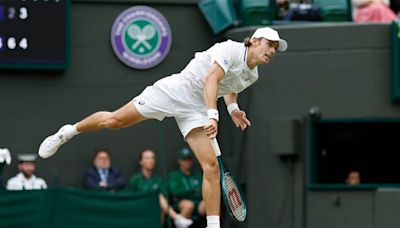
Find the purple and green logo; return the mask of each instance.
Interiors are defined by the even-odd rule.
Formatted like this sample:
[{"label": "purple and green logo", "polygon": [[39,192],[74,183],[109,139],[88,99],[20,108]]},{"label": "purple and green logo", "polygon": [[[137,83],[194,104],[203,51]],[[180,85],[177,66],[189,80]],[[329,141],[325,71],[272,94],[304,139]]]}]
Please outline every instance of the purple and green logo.
[{"label": "purple and green logo", "polygon": [[113,49],[118,58],[124,63],[132,68],[141,69],[148,69],[154,67],[164,60],[168,53],[171,45],[172,37],[170,26],[164,16],[159,12],[151,7],[143,6],[136,6],[127,9],[120,14],[114,22],[112,29],[111,40]]}]

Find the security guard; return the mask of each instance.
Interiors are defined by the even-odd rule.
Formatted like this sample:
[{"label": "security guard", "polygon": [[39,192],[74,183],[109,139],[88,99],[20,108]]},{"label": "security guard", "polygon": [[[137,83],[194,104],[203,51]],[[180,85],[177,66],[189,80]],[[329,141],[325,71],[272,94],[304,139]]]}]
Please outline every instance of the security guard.
[{"label": "security guard", "polygon": [[190,218],[196,211],[200,216],[205,216],[205,205],[202,199],[202,174],[195,172],[191,171],[193,164],[193,160],[194,156],[191,150],[187,148],[184,148],[178,151],[178,163],[179,169],[169,174],[169,185],[170,191],[173,196],[174,202],[174,206],[180,213],[186,217]]},{"label": "security guard", "polygon": [[187,228],[194,222],[189,218],[185,217],[181,214],[179,214],[169,206],[168,199],[165,197],[168,193],[165,184],[164,185],[160,176],[154,175],[154,171],[156,160],[156,156],[154,151],[148,149],[141,152],[139,158],[139,163],[141,168],[141,172],[131,177],[131,178],[126,188],[127,191],[138,192],[149,192],[153,191],[159,193],[159,197],[160,207],[162,210],[162,215],[168,214],[174,221],[175,226],[178,228]]},{"label": "security guard", "polygon": [[29,190],[46,189],[47,185],[45,181],[41,178],[35,176],[34,173],[36,169],[35,161],[37,156],[34,154],[19,154],[18,157],[19,162],[18,167],[20,172],[14,177],[8,180],[6,188],[9,190]]}]

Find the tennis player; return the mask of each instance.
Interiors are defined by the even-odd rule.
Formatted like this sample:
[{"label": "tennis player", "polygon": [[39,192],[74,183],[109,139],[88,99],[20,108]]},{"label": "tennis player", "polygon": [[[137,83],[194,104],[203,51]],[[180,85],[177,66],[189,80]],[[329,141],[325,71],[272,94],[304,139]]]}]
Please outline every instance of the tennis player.
[{"label": "tennis player", "polygon": [[134,98],[121,108],[113,112],[103,111],[97,112],[74,124],[67,124],[60,128],[58,132],[46,138],[40,146],[38,154],[43,158],[47,158],[55,154],[59,147],[78,134],[105,129],[117,129],[131,126],[147,119],[156,119],[160,121],[167,117],[174,117],[183,136],[195,154],[203,170],[203,183],[202,192],[206,207],[207,219],[207,228],[220,228],[220,184],[218,164],[209,139],[217,136],[219,115],[217,108],[217,98],[223,97],[227,106],[228,111],[235,125],[242,130],[251,125],[244,111],[240,110],[237,101],[238,94],[258,80],[258,65],[269,63],[278,51],[284,52],[287,48],[287,42],[279,37],[278,32],[268,27],[264,27],[256,30],[250,39],[246,38],[243,43],[230,40],[215,44],[206,51],[196,53],[194,59],[179,73],[160,79],[151,86],[146,87],[142,93]]}]

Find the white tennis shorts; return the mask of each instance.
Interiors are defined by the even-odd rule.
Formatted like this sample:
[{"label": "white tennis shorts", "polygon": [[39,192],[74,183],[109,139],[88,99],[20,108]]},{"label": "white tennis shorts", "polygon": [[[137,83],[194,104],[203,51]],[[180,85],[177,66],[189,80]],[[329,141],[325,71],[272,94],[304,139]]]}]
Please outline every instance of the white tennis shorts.
[{"label": "white tennis shorts", "polygon": [[132,101],[136,108],[144,117],[161,121],[166,117],[174,117],[181,132],[185,139],[192,129],[206,126],[208,123],[207,109],[203,101],[197,98],[188,99],[187,95],[182,91],[182,87],[179,83],[177,77],[169,76],[171,77],[164,78],[158,81],[152,86],[146,87],[141,94],[132,99]]}]

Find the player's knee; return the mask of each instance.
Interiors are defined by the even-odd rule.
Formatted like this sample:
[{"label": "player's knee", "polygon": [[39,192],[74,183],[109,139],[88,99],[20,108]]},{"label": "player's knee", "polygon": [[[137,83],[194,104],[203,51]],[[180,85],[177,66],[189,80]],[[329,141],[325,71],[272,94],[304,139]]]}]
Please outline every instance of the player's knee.
[{"label": "player's knee", "polygon": [[215,180],[219,180],[219,168],[217,160],[211,160],[213,161],[208,161],[207,163],[203,165],[203,171],[205,178]]}]

